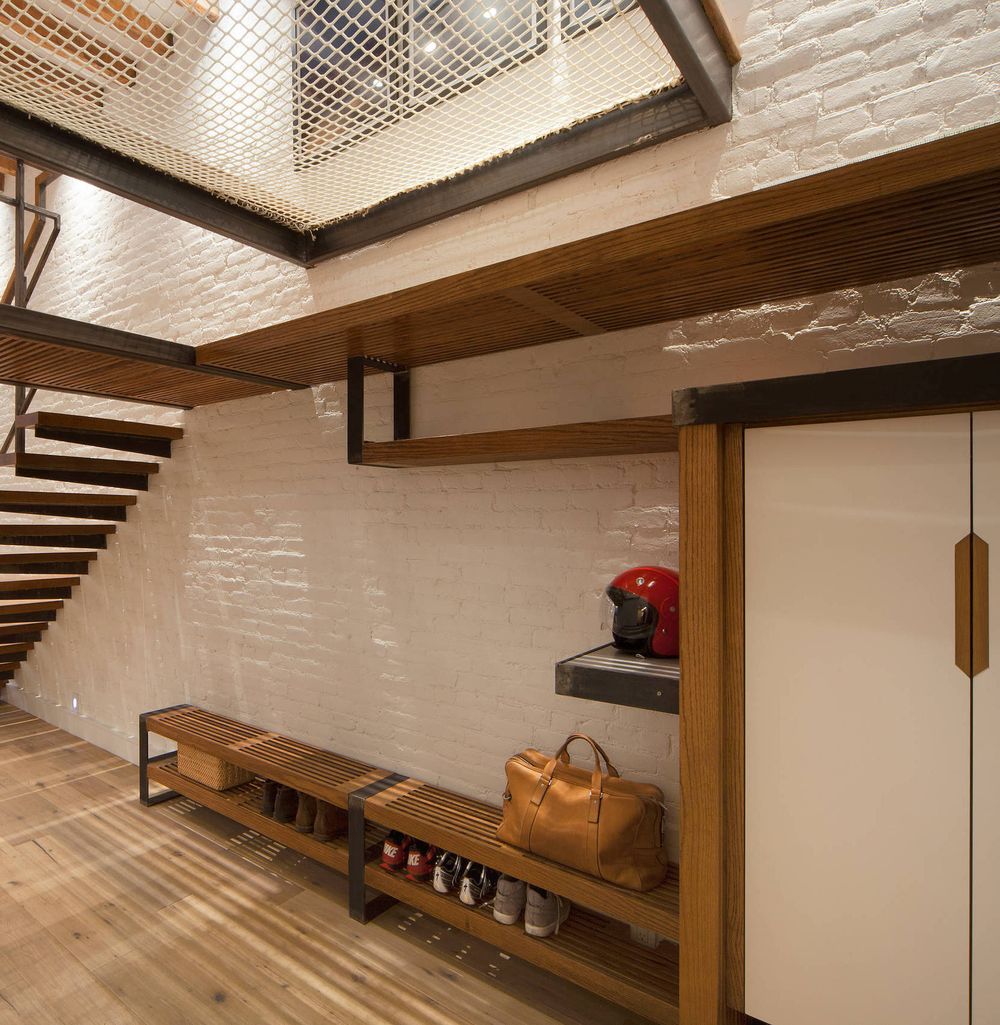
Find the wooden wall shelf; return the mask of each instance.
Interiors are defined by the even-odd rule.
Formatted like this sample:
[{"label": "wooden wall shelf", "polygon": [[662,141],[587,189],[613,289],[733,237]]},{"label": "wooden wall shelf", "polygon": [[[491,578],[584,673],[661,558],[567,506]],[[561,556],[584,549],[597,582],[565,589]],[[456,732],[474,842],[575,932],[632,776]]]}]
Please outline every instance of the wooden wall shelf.
[{"label": "wooden wall shelf", "polygon": [[680,670],[678,659],[651,659],[618,650],[610,643],[555,663],[555,689],[557,694],[675,714],[679,714]]},{"label": "wooden wall shelf", "polygon": [[677,452],[679,440],[670,415],[664,415],[479,433],[379,442],[364,442],[362,464],[394,468],[422,467],[516,461]]}]

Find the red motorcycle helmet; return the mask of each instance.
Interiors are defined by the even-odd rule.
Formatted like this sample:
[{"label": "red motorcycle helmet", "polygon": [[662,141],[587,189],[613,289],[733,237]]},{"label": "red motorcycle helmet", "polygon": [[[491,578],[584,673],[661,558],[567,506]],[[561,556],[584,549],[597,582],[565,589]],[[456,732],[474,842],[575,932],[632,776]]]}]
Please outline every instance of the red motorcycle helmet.
[{"label": "red motorcycle helmet", "polygon": [[679,577],[676,571],[664,567],[640,566],[625,571],[617,576],[606,588],[607,596],[614,606],[612,631],[615,646],[620,649],[654,657],[678,657],[679,650]]}]

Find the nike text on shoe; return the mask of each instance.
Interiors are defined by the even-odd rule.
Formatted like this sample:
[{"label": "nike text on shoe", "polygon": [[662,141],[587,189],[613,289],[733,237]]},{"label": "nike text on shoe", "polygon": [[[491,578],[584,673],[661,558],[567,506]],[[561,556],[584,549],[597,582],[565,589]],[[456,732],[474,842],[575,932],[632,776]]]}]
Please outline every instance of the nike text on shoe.
[{"label": "nike text on shoe", "polygon": [[425,882],[430,879],[433,872],[437,850],[434,846],[418,841],[414,841],[409,848],[407,857],[406,878],[414,882]]},{"label": "nike text on shoe", "polygon": [[380,863],[381,867],[389,871],[399,871],[406,866],[408,850],[412,842],[411,838],[398,832],[394,831],[389,833],[384,842]]}]

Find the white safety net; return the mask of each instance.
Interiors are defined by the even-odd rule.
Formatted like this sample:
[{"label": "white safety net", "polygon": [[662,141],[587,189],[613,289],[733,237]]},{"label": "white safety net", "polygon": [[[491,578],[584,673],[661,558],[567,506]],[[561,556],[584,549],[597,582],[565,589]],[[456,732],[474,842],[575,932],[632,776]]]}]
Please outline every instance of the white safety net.
[{"label": "white safety net", "polygon": [[678,84],[676,68],[640,9],[623,0],[217,0],[0,0],[0,100],[299,230],[314,229],[362,211],[392,197],[450,177],[589,118]]}]

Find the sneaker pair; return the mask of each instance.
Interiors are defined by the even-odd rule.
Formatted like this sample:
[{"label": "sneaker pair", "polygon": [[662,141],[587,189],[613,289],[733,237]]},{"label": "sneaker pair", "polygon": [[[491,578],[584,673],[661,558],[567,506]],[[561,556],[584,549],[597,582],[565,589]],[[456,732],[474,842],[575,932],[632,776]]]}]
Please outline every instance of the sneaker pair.
[{"label": "sneaker pair", "polygon": [[559,929],[570,913],[571,905],[569,901],[549,891],[533,886],[504,874],[498,881],[493,907],[494,919],[502,924],[514,925],[523,914],[526,934],[539,938],[545,938],[558,933]]},{"label": "sneaker pair", "polygon": [[405,877],[414,882],[424,882],[431,878],[438,850],[433,846],[395,831],[389,833],[384,842],[380,862],[381,867],[387,871],[398,872],[405,868]]},{"label": "sneaker pair", "polygon": [[446,894],[457,890],[459,898],[467,906],[476,906],[488,902],[495,894],[499,873],[480,863],[474,862],[451,852],[442,852],[438,857],[434,867],[433,882],[434,889],[439,893]]},{"label": "sneaker pair", "polygon": [[467,859],[451,852],[444,851],[438,855],[433,872],[433,887],[438,893],[447,894],[460,887],[462,875],[469,863]]}]

